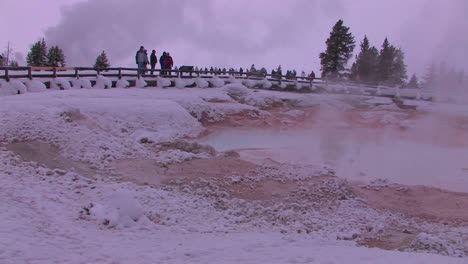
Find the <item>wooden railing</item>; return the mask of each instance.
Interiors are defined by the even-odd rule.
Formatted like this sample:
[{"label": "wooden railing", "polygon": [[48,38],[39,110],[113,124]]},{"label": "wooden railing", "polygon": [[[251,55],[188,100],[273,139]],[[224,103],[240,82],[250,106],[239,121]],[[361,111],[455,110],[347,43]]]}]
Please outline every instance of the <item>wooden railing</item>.
[{"label": "wooden railing", "polygon": [[96,77],[100,75],[107,77],[114,77],[120,79],[124,77],[129,77],[138,78],[142,77],[146,78],[167,77],[194,78],[193,77],[209,78],[216,76],[223,78],[228,78],[232,76],[238,79],[244,79],[261,80],[266,78],[271,81],[296,81],[304,83],[310,83],[313,81],[320,81],[320,78],[312,78],[299,76],[293,77],[284,75],[270,74],[263,74],[259,72],[220,71],[190,70],[165,70],[157,69],[153,70],[154,74],[150,74],[151,70],[146,68],[144,74],[140,73],[142,69],[136,68],[126,68],[122,67],[114,68],[100,69],[89,67],[0,67],[0,79],[4,79],[8,81],[11,79],[22,78],[26,78],[30,79],[37,78],[68,78],[91,77]]}]

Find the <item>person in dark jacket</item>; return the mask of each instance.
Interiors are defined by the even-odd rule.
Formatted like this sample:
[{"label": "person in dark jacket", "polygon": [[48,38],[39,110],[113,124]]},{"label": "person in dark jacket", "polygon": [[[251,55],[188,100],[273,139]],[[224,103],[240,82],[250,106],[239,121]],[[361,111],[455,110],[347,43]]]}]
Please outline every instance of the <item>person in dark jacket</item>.
[{"label": "person in dark jacket", "polygon": [[163,52],[163,53],[160,58],[159,61],[159,62],[161,66],[161,75],[165,75],[166,73],[166,52]]},{"label": "person in dark jacket", "polygon": [[155,67],[156,67],[157,61],[156,51],[154,50],[152,50],[152,52],[150,56],[151,73],[151,75],[153,75]]}]

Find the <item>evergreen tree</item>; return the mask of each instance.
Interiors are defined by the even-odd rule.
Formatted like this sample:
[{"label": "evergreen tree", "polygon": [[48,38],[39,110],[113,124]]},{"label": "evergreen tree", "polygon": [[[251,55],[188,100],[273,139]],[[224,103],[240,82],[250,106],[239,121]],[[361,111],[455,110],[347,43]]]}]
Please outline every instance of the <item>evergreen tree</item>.
[{"label": "evergreen tree", "polygon": [[394,62],[396,48],[389,43],[388,38],[385,38],[384,42],[380,51],[380,53],[377,68],[377,75],[378,81],[383,83],[387,83],[391,82],[392,73],[392,69]]},{"label": "evergreen tree", "polygon": [[436,87],[438,79],[437,73],[437,69],[434,63],[432,63],[429,67],[425,76],[424,79],[423,87],[426,88],[431,89]]},{"label": "evergreen tree", "polygon": [[110,64],[106,54],[105,51],[101,51],[103,52],[96,58],[96,62],[95,63],[94,68],[102,70],[104,70],[110,67]]},{"label": "evergreen tree", "polygon": [[32,66],[39,67],[47,66],[47,46],[45,40],[46,39],[43,39],[39,41],[35,43],[34,43],[30,51],[27,55],[27,62],[28,66]]},{"label": "evergreen tree", "polygon": [[400,49],[396,49],[393,55],[394,55],[393,62],[391,69],[391,76],[390,80],[391,84],[400,85],[404,85],[408,77],[407,74],[407,67],[405,63],[404,54],[404,52]]},{"label": "evergreen tree", "polygon": [[66,65],[65,62],[65,56],[62,49],[60,47],[56,46],[52,46],[49,51],[47,57],[48,61],[48,65],[52,67],[63,67]]},{"label": "evergreen tree", "polygon": [[408,84],[408,88],[415,88],[415,89],[419,88],[419,82],[417,76],[414,74],[413,74],[410,79],[410,80]]},{"label": "evergreen tree", "polygon": [[378,50],[374,47],[370,47],[369,41],[366,35],[360,45],[361,49],[360,52],[356,57],[356,62],[353,63],[351,70],[351,75],[352,79],[366,83],[374,82],[376,78],[376,69],[378,62],[378,55],[379,57]]},{"label": "evergreen tree", "polygon": [[355,41],[353,36],[349,31],[349,27],[344,26],[343,20],[339,20],[335,25],[332,30],[329,37],[326,42],[327,47],[326,51],[320,54],[322,77],[325,78],[338,78],[344,75],[346,65],[349,60],[352,56],[355,46]]}]

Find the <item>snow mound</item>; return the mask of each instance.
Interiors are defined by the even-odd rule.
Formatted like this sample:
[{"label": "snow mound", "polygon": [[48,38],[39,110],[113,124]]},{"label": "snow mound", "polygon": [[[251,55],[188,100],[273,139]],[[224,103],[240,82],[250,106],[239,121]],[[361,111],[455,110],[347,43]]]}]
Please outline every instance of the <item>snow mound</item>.
[{"label": "snow mound", "polygon": [[27,88],[24,83],[18,80],[11,80],[10,83],[12,87],[17,94],[23,94],[27,92]]},{"label": "snow mound", "polygon": [[47,89],[44,83],[40,81],[36,80],[31,80],[26,83],[28,91],[29,92],[42,92],[47,90]]},{"label": "snow mound", "polygon": [[175,81],[175,87],[181,89],[181,88],[185,88],[186,87],[186,83],[183,79],[179,78],[176,78]]},{"label": "snow mound", "polygon": [[245,80],[241,83],[245,86],[249,88],[254,88],[257,84],[257,82],[253,80]]},{"label": "snow mound", "polygon": [[242,80],[238,79],[237,80],[234,76],[230,76],[228,80],[230,84],[242,84]]},{"label": "snow mound", "polygon": [[74,79],[72,80],[73,88],[78,89],[88,89],[92,88],[92,86],[91,82],[87,79],[81,78],[77,78],[79,79]]},{"label": "snow mound", "polygon": [[147,82],[142,78],[140,78],[136,80],[136,82],[135,87],[138,88],[144,88],[148,86]]},{"label": "snow mound", "polygon": [[93,88],[102,89],[107,89],[112,88],[112,81],[108,78],[101,75],[98,75],[96,81],[96,83]]},{"label": "snow mound", "polygon": [[262,82],[262,88],[267,89],[271,89],[273,85],[272,84],[272,83],[265,78]]},{"label": "snow mound", "polygon": [[198,78],[195,80],[197,87],[202,88],[208,88],[209,86],[208,80],[207,82],[205,79],[198,77],[200,78]]},{"label": "snow mound", "polygon": [[50,83],[50,88],[56,90],[70,90],[72,87],[69,81],[63,78],[54,78]]},{"label": "snow mound", "polygon": [[287,88],[287,84],[284,82],[283,82],[279,85],[280,89],[282,89],[283,90]]},{"label": "snow mound", "polygon": [[116,88],[126,88],[130,87],[130,85],[128,81],[124,79],[119,79],[116,83]]},{"label": "snow mound", "polygon": [[250,94],[251,92],[247,87],[241,84],[229,84],[223,87],[223,89],[227,95],[236,100],[237,100],[246,96]]},{"label": "snow mound", "polygon": [[6,96],[13,95],[17,94],[17,93],[14,87],[9,83],[3,80],[0,80],[0,96]]},{"label": "snow mound", "polygon": [[225,83],[224,80],[223,80],[216,76],[213,76],[211,80],[211,82],[214,88],[215,87],[223,87]]},{"label": "snow mound", "polygon": [[160,77],[157,77],[157,86],[160,87],[164,88],[167,87],[171,86],[172,84],[170,80]]},{"label": "snow mound", "polygon": [[140,222],[148,221],[141,205],[128,190],[120,190],[104,198],[102,202],[90,206],[89,212],[92,217],[108,227],[112,227],[129,228]]},{"label": "snow mound", "polygon": [[466,252],[459,247],[463,248],[463,241],[456,241],[456,238],[452,241],[447,240],[425,233],[420,233],[412,243],[411,242],[410,248],[412,251],[419,252],[438,254],[446,256],[454,256],[463,257]]}]

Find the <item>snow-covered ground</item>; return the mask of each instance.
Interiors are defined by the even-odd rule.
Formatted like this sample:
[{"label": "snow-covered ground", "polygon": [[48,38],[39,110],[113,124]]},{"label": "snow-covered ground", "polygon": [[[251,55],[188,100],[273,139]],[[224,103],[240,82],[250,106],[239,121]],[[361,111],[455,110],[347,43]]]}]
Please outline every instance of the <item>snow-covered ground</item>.
[{"label": "snow-covered ground", "polygon": [[[341,178],[346,172],[323,160],[310,159],[301,164],[271,162],[257,165],[235,158],[235,154],[222,151],[234,148],[266,148],[279,142],[265,142],[265,146],[258,146],[258,141],[237,143],[223,149],[213,143],[219,152],[192,142],[206,142],[203,135],[235,125],[247,130],[253,126],[267,130],[287,131],[286,136],[296,137],[292,128],[330,127],[344,129],[351,127],[423,131],[434,121],[434,133],[415,138],[413,134],[399,135],[408,140],[449,148],[468,145],[465,134],[468,124],[468,107],[461,105],[437,104],[415,101],[404,104],[418,106],[417,112],[400,110],[388,99],[359,96],[300,94],[251,90],[238,84],[211,89],[148,88],[47,91],[0,98],[0,263],[280,263],[466,263],[468,254],[468,226],[462,207],[458,215],[448,215],[440,220],[372,206],[354,191],[356,187]],[[365,188],[395,188],[385,181],[372,181]],[[446,180],[466,184],[466,178],[457,178],[449,171]],[[246,140],[247,136],[222,140],[225,144]],[[274,152],[251,158],[274,158]],[[442,137],[444,131],[449,131],[450,138]],[[360,158],[366,160],[375,149]],[[440,130],[438,120],[446,120]],[[405,188],[397,184],[398,193]],[[354,122],[342,120],[343,115]],[[303,122],[312,122],[304,127]]]}]

